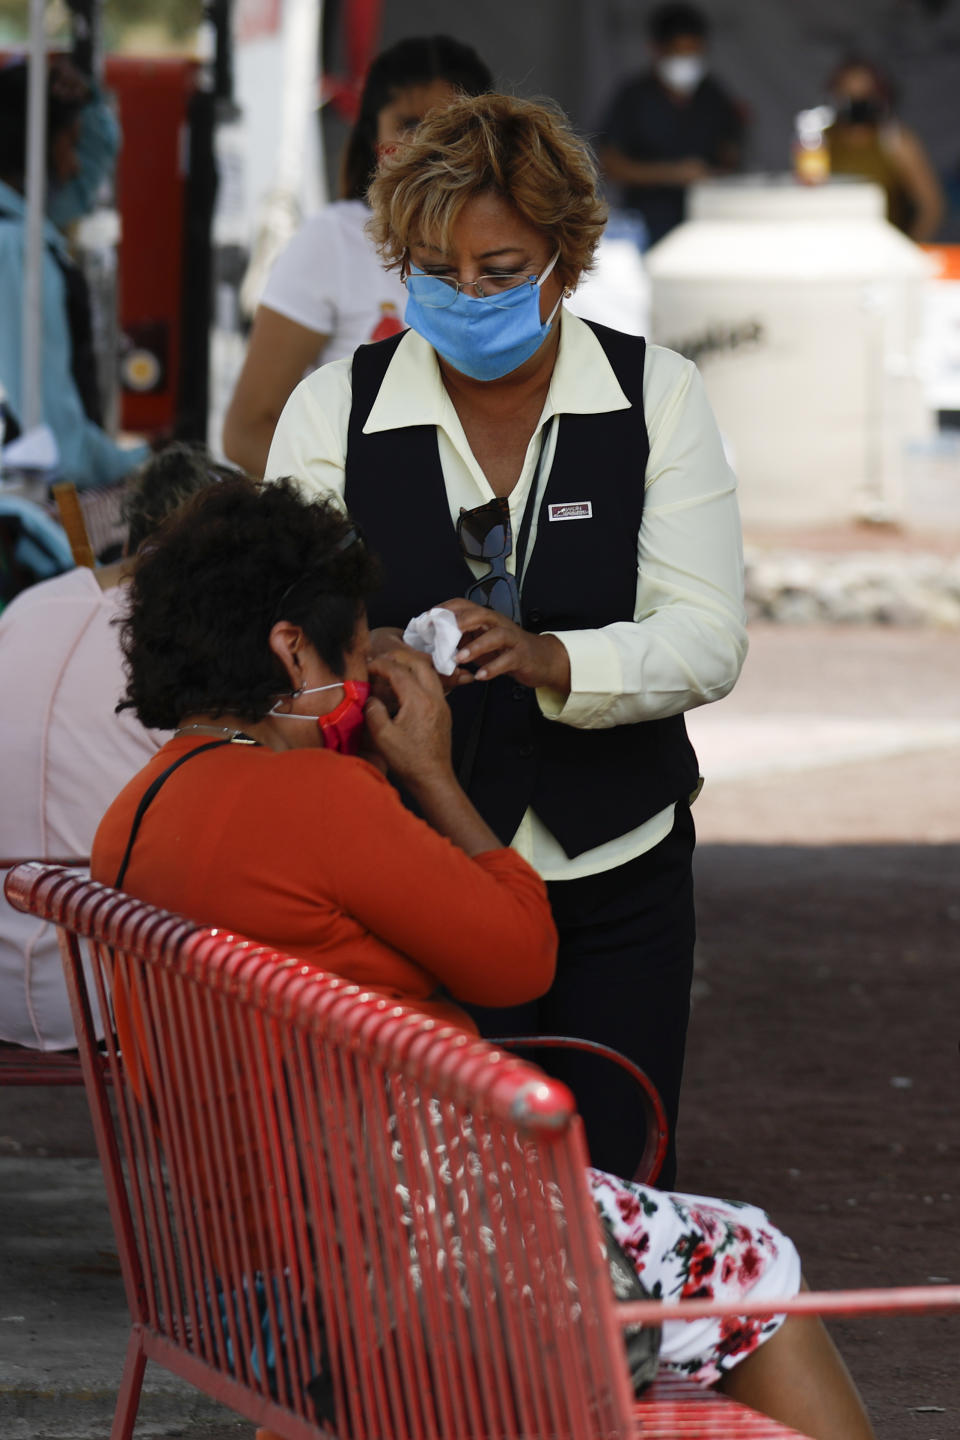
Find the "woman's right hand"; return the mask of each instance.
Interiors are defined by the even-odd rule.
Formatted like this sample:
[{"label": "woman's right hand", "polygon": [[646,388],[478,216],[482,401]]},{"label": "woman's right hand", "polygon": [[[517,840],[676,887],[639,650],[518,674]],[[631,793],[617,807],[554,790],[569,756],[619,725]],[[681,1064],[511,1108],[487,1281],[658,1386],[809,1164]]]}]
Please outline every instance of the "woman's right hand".
[{"label": "woman's right hand", "polygon": [[420,785],[453,778],[451,755],[451,719],[443,688],[430,658],[404,645],[370,660],[369,673],[372,681],[389,687],[396,699],[394,714],[376,694],[366,704],[365,716],[368,735],[373,745],[395,775],[413,791]]},{"label": "woman's right hand", "polygon": [[396,650],[379,656],[369,662],[369,674],[375,682],[389,684],[398,704],[393,716],[381,699],[374,695],[367,702],[365,712],[367,736],[375,751],[416,799],[425,821],[471,857],[501,848],[502,842],[481,817],[457,780],[451,760],[451,717],[444,690],[430,658],[403,645]]}]

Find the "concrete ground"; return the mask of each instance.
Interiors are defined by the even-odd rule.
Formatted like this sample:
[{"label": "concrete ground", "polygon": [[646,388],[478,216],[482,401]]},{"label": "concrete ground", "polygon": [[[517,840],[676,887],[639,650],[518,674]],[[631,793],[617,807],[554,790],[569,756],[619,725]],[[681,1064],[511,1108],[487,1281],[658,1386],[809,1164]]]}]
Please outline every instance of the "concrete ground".
[{"label": "concrete ground", "polygon": [[699,843],[826,844],[906,842],[928,844],[960,841],[960,633],[876,627],[802,627],[752,626],[750,652],[738,685],[724,701],[690,713],[687,723],[707,782],[695,807]]},{"label": "concrete ground", "polygon": [[[765,857],[785,853],[779,847],[849,845],[855,862],[869,867],[872,844],[950,845],[960,839],[960,635],[921,631],[754,628],[751,652],[741,683],[726,701],[689,717],[707,783],[695,810],[702,854],[726,854],[725,845],[749,848],[752,885],[762,889]],[[125,1350],[127,1322],[117,1261],[82,1091],[0,1089],[0,1428],[6,1440],[79,1440],[108,1433]],[[137,1436],[178,1436],[210,1440],[251,1433],[250,1428],[149,1366]],[[877,1427],[882,1440],[908,1434],[916,1440],[939,1440],[959,1430],[929,1428],[914,1417],[908,1429]],[[960,913],[956,873],[940,867],[936,903]],[[711,1003],[709,983],[700,990],[700,1016]]]}]

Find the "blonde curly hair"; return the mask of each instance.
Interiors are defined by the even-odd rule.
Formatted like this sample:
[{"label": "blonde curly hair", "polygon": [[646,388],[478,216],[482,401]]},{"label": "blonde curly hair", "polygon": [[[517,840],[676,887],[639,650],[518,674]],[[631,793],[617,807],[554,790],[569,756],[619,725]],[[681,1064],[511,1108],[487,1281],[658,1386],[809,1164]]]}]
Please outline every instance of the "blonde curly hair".
[{"label": "blonde curly hair", "polygon": [[367,228],[388,269],[401,268],[412,245],[426,243],[446,250],[451,232],[464,205],[480,194],[492,192],[505,198],[524,220],[542,232],[560,252],[556,272],[565,288],[572,288],[590,266],[607,218],[607,207],[600,194],[595,163],[587,144],[574,134],[564,114],[554,105],[497,94],[463,98],[428,114],[410,138],[384,160],[366,195],[373,214]]}]

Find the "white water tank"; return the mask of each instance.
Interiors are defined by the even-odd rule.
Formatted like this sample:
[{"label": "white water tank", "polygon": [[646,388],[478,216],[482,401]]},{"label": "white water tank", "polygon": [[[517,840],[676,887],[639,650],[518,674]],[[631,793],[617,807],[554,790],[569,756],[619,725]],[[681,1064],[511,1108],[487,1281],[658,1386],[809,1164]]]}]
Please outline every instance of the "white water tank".
[{"label": "white water tank", "polygon": [[747,527],[774,529],[835,524],[861,518],[896,520],[901,516],[901,477],[906,443],[931,434],[935,420],[924,400],[918,362],[924,285],[931,265],[921,250],[884,219],[884,193],[874,184],[845,179],[810,188],[785,177],[738,177],[696,185],[689,198],[689,219],[647,253],[652,312],[650,338],[697,361],[739,478],[741,510]]}]

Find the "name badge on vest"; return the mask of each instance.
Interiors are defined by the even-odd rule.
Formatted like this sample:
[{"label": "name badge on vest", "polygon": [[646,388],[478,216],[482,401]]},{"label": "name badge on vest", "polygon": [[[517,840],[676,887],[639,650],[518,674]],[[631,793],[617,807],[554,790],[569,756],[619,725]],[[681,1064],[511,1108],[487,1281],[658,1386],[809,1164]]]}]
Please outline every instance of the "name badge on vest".
[{"label": "name badge on vest", "polygon": [[549,504],[548,509],[548,517],[551,522],[558,521],[588,519],[592,518],[592,501],[561,504]]}]

